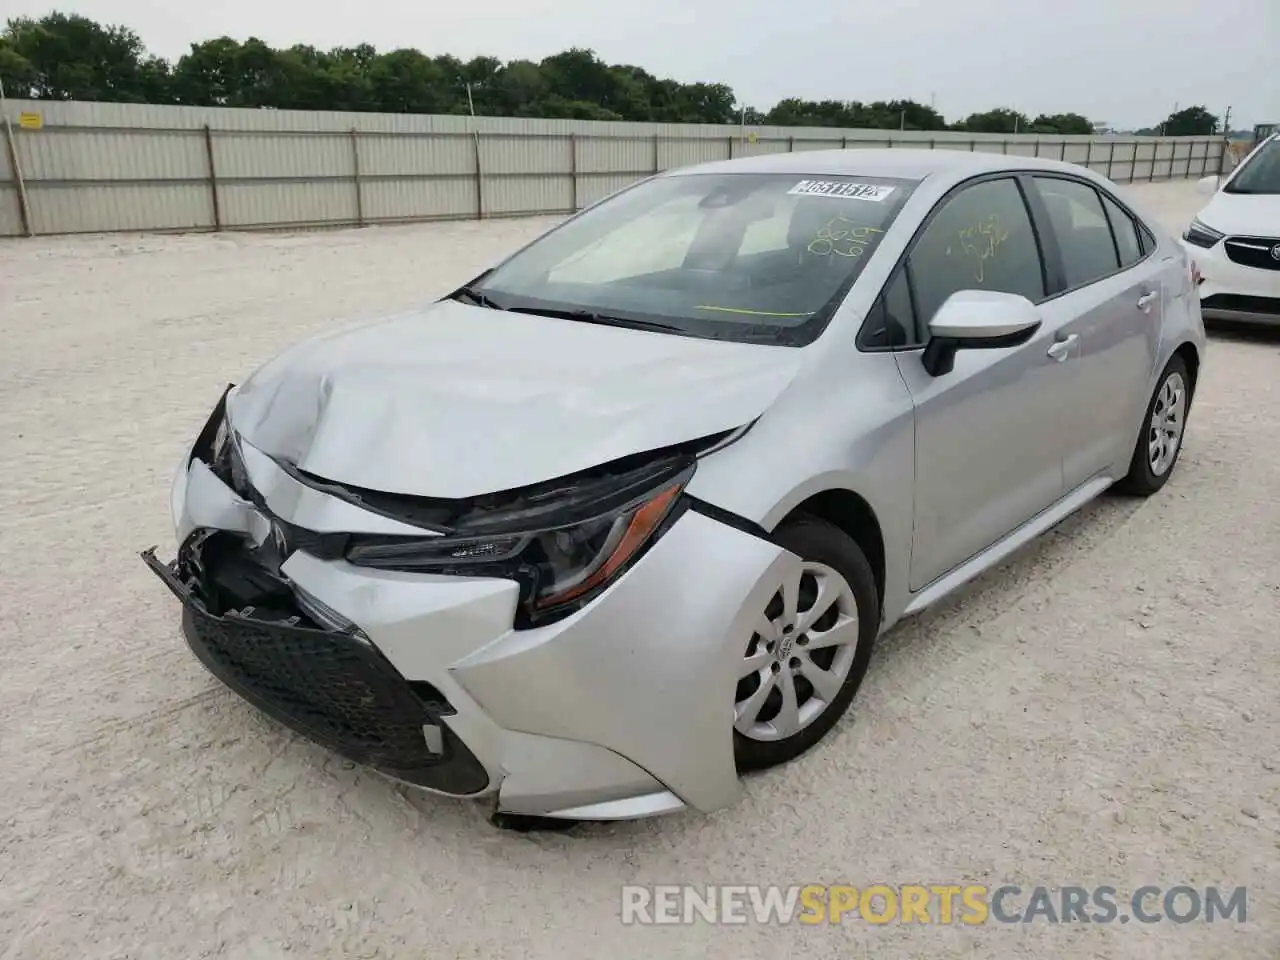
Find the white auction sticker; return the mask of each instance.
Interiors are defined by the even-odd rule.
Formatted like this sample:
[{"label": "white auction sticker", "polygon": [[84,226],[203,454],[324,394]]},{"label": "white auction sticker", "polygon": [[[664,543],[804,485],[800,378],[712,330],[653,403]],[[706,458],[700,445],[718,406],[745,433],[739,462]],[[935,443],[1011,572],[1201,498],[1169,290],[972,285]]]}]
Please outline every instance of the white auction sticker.
[{"label": "white auction sticker", "polygon": [[892,194],[896,188],[889,186],[837,181],[802,180],[789,190],[788,194],[858,199],[876,202],[880,202]]}]

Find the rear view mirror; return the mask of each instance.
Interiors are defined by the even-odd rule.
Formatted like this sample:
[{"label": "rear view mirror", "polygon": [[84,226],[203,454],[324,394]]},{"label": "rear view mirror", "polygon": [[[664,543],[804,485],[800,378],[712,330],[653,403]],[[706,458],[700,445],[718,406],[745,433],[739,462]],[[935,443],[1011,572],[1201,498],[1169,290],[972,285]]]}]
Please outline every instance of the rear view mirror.
[{"label": "rear view mirror", "polygon": [[936,378],[953,370],[955,353],[962,349],[1000,349],[1016,346],[1028,341],[1040,327],[1042,320],[1036,307],[1027,299],[1019,295],[992,291],[962,290],[953,294],[941,305],[929,324],[930,338],[922,359],[926,370]]},{"label": "rear view mirror", "polygon": [[1220,178],[1216,175],[1201,178],[1196,183],[1195,188],[1198,193],[1204,195],[1211,195],[1217,191]]}]

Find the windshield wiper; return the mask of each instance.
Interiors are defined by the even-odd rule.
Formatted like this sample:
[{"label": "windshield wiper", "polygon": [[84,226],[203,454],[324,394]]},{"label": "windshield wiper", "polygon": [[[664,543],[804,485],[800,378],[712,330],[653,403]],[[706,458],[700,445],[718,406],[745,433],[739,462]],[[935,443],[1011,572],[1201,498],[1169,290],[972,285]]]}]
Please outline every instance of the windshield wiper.
[{"label": "windshield wiper", "polygon": [[506,309],[511,312],[571,320],[603,325],[616,326],[634,329],[664,332],[689,333],[685,328],[676,325],[654,321],[622,317],[584,309],[571,309],[541,308],[514,306]]},{"label": "windshield wiper", "polygon": [[500,305],[484,294],[469,286],[464,286],[450,295],[450,299],[465,299],[470,301],[476,305],[490,309],[499,310],[504,310],[508,309]]}]

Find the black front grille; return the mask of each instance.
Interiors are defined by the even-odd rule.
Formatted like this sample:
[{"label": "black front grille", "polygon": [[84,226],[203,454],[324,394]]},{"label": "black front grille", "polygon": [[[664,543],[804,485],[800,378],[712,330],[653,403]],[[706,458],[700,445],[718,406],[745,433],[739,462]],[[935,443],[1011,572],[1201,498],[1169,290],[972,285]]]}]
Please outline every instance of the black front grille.
[{"label": "black front grille", "polygon": [[[306,736],[352,760],[411,783],[459,795],[482,791],[489,782],[482,765],[440,719],[454,712],[443,696],[428,684],[409,683],[358,631],[340,632],[312,627],[301,613],[249,608],[219,616],[210,612],[192,584],[184,579],[178,562],[165,566],[148,550],[143,559],[184,603],[184,632],[191,649],[213,674],[255,706]],[[438,751],[427,741],[429,732]]]},{"label": "black front grille", "polygon": [[1224,243],[1225,252],[1231,261],[1238,264],[1259,269],[1280,271],[1280,238],[1244,237],[1230,237]]},{"label": "black front grille", "polygon": [[1219,310],[1276,316],[1280,320],[1280,298],[1273,298],[1233,294],[1215,294],[1201,300],[1201,310]]}]

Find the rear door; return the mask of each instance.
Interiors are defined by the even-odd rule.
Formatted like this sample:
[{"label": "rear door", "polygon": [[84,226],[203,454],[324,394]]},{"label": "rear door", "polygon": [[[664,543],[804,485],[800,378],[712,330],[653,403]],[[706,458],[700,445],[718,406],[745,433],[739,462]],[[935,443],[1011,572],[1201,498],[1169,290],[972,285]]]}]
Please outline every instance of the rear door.
[{"label": "rear door", "polygon": [[1080,177],[1038,174],[1030,178],[1032,206],[1043,228],[1052,294],[1042,306],[1045,316],[1072,344],[1069,356],[1062,358],[1070,380],[1063,420],[1065,448],[1063,467],[1066,490],[1072,490],[1100,473],[1126,469],[1158,354],[1165,299],[1175,292],[1166,289],[1162,277],[1166,267],[1152,239],[1115,197]]}]

